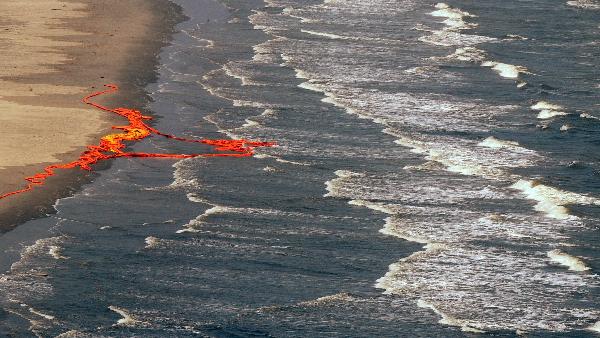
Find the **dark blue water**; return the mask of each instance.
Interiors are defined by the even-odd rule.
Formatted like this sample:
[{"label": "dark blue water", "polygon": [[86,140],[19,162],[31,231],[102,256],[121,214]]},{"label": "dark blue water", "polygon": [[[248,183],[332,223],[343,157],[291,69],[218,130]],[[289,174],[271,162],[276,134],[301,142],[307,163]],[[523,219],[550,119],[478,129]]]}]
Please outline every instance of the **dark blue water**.
[{"label": "dark blue water", "polygon": [[[122,158],[74,196],[57,202],[55,215],[29,222],[0,238],[6,254],[2,261],[0,331],[3,335],[51,337],[140,336],[144,337],[349,336],[453,337],[458,336],[594,336],[600,329],[598,227],[600,199],[599,173],[600,127],[599,9],[597,1],[451,1],[446,4],[416,1],[285,0],[259,1],[176,0],[190,19],[178,25],[172,42],[160,54],[159,80],[146,88],[153,100],[144,110],[158,117],[156,128],[185,137],[240,138],[277,142],[279,146],[260,150],[255,158],[190,159],[179,162]],[[192,146],[154,138],[134,147],[136,151],[193,152]]]}]

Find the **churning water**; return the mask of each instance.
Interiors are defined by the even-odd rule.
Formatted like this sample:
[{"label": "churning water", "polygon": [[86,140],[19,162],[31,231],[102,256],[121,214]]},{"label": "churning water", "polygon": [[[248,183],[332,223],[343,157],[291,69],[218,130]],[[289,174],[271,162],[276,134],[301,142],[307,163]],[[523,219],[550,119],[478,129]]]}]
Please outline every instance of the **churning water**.
[{"label": "churning water", "polygon": [[[471,335],[588,336],[600,331],[599,277],[600,133],[600,3],[595,0],[567,1],[557,0],[453,1],[445,3],[411,0],[280,0],[256,1],[176,0],[190,20],[180,24],[171,44],[160,53],[159,80],[146,88],[154,100],[145,110],[160,117],[156,125],[172,134],[210,138],[228,137],[278,142],[278,147],[258,149],[258,155],[249,159],[188,159],[175,163],[167,161],[119,160],[79,193],[56,204],[57,214],[25,224],[0,238],[3,243],[12,243],[3,262],[6,272],[0,279],[3,311],[2,332],[60,337],[122,336],[460,336]],[[135,146],[138,151],[183,152],[191,146],[156,140]]]}]

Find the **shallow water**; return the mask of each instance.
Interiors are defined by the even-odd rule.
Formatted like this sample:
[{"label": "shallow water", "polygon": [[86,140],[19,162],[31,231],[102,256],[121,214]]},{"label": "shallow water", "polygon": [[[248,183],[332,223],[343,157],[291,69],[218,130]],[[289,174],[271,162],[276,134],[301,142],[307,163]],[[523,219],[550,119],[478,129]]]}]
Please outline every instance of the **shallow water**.
[{"label": "shallow water", "polygon": [[[278,147],[260,149],[251,159],[119,160],[76,195],[56,203],[57,215],[29,222],[0,238],[8,254],[0,262],[6,271],[1,280],[3,334],[51,336],[304,336],[516,336],[589,336],[600,330],[598,296],[600,257],[597,244],[600,195],[598,158],[600,121],[598,47],[600,14],[594,1],[453,1],[446,4],[416,1],[285,0],[255,1],[177,0],[189,18],[160,56],[159,80],[146,88],[154,101],[145,109],[158,117],[157,127],[172,134],[209,138],[233,137],[278,142]],[[192,146],[154,138],[133,147],[137,151],[191,153]]]}]

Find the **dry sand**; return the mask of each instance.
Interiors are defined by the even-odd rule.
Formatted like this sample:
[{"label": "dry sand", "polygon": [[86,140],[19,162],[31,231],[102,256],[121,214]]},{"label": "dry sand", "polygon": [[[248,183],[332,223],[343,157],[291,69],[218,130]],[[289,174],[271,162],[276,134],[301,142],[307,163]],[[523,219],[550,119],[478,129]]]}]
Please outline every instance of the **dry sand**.
[{"label": "dry sand", "polygon": [[[173,24],[178,17],[176,8],[165,0],[9,0],[0,2],[0,106],[0,194],[21,188],[25,185],[24,177],[40,172],[47,165],[75,160],[88,144],[95,144],[101,135],[108,133],[114,118],[106,113],[91,108],[81,103],[81,98],[108,83],[118,83],[122,89],[120,93],[104,103],[128,107],[144,104],[144,95],[140,87],[152,78],[156,54],[170,33]],[[50,211],[49,206],[57,197],[64,196],[81,177],[65,174],[49,180],[49,185],[29,193],[0,200],[0,228],[6,228],[37,214]]]}]

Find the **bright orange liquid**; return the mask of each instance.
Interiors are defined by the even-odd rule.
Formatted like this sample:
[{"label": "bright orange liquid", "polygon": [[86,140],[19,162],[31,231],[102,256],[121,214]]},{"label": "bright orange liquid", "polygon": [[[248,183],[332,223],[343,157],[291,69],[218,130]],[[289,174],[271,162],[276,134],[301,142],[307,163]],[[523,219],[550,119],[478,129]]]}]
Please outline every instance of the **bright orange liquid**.
[{"label": "bright orange liquid", "polygon": [[[83,102],[105,111],[117,114],[127,119],[129,124],[125,126],[113,126],[112,128],[121,132],[107,135],[101,138],[99,144],[87,146],[87,150],[82,153],[78,160],[68,163],[51,165],[45,168],[43,172],[24,178],[29,182],[25,188],[0,195],[0,199],[31,191],[37,186],[42,186],[47,178],[54,175],[56,169],[71,169],[77,167],[86,170],[92,170],[92,165],[100,161],[121,157],[137,157],[170,158],[180,159],[198,157],[248,157],[253,155],[255,147],[269,147],[275,144],[271,142],[255,142],[243,139],[234,140],[224,139],[187,139],[164,133],[147,125],[144,121],[152,120],[152,117],[142,115],[141,111],[125,108],[119,108],[111,109],[90,101],[94,97],[109,93],[118,91],[118,86],[112,85],[104,85],[109,89],[91,94],[83,98]],[[156,135],[179,141],[204,144],[213,146],[217,153],[177,154],[143,153],[125,152],[126,145],[124,141],[139,141],[152,135]]]}]

